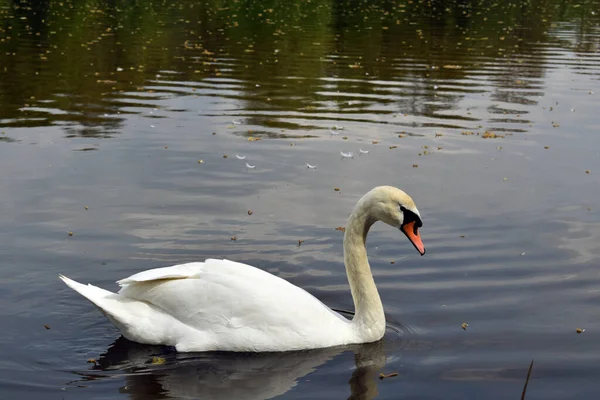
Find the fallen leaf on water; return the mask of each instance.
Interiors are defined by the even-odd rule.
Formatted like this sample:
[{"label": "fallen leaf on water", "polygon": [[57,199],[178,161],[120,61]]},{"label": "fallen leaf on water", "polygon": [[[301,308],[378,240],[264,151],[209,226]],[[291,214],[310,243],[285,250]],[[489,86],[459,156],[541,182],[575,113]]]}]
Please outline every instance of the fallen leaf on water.
[{"label": "fallen leaf on water", "polygon": [[252,215],[253,213],[253,211],[249,210],[248,209],[248,213],[247,211],[248,215]]},{"label": "fallen leaf on water", "polygon": [[228,158],[228,156],[229,155],[225,154],[224,153],[223,158]]},{"label": "fallen leaf on water", "polygon": [[413,168],[417,168],[418,166],[418,164],[413,164],[412,166]]},{"label": "fallen leaf on water", "polygon": [[68,234],[69,236],[73,236],[73,232],[69,231]]},{"label": "fallen leaf on water", "polygon": [[258,137],[256,137],[251,136],[247,138],[247,141],[252,142],[256,141],[260,141],[262,139]]},{"label": "fallen leaf on water", "polygon": [[237,240],[237,237],[235,236],[231,236],[230,240],[235,241]]},{"label": "fallen leaf on water", "polygon": [[475,134],[471,131],[464,131],[460,133],[463,135],[471,135]]},{"label": "fallen leaf on water", "polygon": [[468,326],[468,323],[465,322],[461,324],[461,328],[464,330],[466,330]]},{"label": "fallen leaf on water", "polygon": [[333,189],[334,191],[339,192],[340,190],[340,188],[337,188],[337,187]]},{"label": "fallen leaf on water", "polygon": [[585,174],[590,174],[591,171],[589,170],[584,171],[587,173]]},{"label": "fallen leaf on water", "polygon": [[337,227],[336,226],[335,230],[343,232],[345,232],[346,228],[341,226]]},{"label": "fallen leaf on water", "polygon": [[198,160],[199,165],[200,164],[203,164],[204,162],[204,160]]},{"label": "fallen leaf on water", "polygon": [[299,248],[304,241],[305,243],[305,240],[298,240],[298,246]]},{"label": "fallen leaf on water", "polygon": [[46,324],[44,324],[45,329],[49,330],[50,328],[50,326]]},{"label": "fallen leaf on water", "polygon": [[164,364],[166,363],[166,359],[161,357],[152,357],[152,359],[151,364],[155,365],[159,365]]},{"label": "fallen leaf on water", "polygon": [[379,379],[391,378],[392,377],[398,376],[398,374],[397,372],[393,372],[388,374],[380,373],[379,375]]},{"label": "fallen leaf on water", "polygon": [[499,135],[489,131],[485,131],[484,134],[481,135],[482,138],[487,139],[504,138],[504,136],[503,135]]},{"label": "fallen leaf on water", "polygon": [[435,133],[435,137],[441,137],[444,135],[441,133]]},{"label": "fallen leaf on water", "polygon": [[394,149],[398,147],[394,145],[393,145],[388,147],[390,148],[388,149]]},{"label": "fallen leaf on water", "polygon": [[378,141],[372,141],[372,144],[377,144],[380,142]]},{"label": "fallen leaf on water", "polygon": [[94,365],[97,361],[95,358],[89,358],[87,361],[87,363],[94,363]]},{"label": "fallen leaf on water", "polygon": [[549,146],[544,146],[544,149],[549,149]]},{"label": "fallen leaf on water", "polygon": [[578,328],[577,327],[576,331],[579,335],[580,334],[584,332],[585,330],[586,329]]}]

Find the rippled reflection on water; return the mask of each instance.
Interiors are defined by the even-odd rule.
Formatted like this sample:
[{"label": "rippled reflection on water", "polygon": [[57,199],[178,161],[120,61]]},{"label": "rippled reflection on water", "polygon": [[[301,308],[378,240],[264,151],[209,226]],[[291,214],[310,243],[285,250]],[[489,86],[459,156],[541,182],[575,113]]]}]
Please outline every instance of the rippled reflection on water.
[{"label": "rippled reflection on water", "polygon": [[[596,392],[599,275],[598,116],[600,89],[600,5],[597,1],[549,2],[296,2],[33,2],[0,0],[0,295],[0,315],[5,322],[0,341],[0,386],[8,398],[156,398],[241,397],[328,398],[517,398],[532,357],[536,360],[527,399],[591,398]],[[222,256],[261,267],[306,289],[334,308],[352,309],[342,261],[340,227],[359,196],[377,184],[396,184],[414,197],[424,218],[423,239],[429,253],[421,259],[399,234],[376,224],[369,239],[369,255],[390,325],[402,328],[379,344],[278,356],[184,355],[118,340],[118,333],[99,313],[55,279],[59,273],[113,290],[115,280],[143,269]],[[379,381],[379,372],[395,372],[399,376]],[[354,158],[341,158],[340,152],[353,152]]]}]

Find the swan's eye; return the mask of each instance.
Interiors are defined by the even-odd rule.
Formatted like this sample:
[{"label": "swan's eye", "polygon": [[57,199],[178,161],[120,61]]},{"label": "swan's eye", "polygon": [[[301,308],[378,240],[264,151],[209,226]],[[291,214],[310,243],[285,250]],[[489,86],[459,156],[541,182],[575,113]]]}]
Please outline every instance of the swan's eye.
[{"label": "swan's eye", "polygon": [[414,227],[415,225],[415,229],[418,228],[422,227],[422,222],[419,216],[414,213],[413,211],[409,210],[402,206],[400,206],[400,210],[403,212],[404,216],[404,225],[405,225],[411,222],[415,222]]}]

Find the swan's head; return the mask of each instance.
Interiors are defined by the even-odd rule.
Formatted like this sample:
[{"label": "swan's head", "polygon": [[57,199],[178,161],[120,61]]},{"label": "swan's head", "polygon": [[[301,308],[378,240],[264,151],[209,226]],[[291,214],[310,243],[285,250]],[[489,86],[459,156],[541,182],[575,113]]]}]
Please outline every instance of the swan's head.
[{"label": "swan's head", "polygon": [[422,226],[422,222],[420,214],[414,202],[411,197],[401,190],[390,186],[381,186],[375,188],[365,195],[365,199],[368,203],[369,212],[373,218],[384,222],[389,225],[399,229],[404,233],[421,255],[425,255],[425,249],[418,230]]}]

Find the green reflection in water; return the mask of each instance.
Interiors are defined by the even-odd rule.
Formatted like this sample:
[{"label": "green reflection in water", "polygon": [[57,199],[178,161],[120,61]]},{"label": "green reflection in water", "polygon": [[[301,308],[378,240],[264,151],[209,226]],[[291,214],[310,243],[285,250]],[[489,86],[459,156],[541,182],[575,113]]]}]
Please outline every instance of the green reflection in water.
[{"label": "green reflection in water", "polygon": [[[518,91],[543,90],[538,79],[544,77],[548,57],[540,42],[584,52],[596,49],[586,35],[599,24],[600,13],[596,1],[428,1],[236,1],[124,1],[1,1],[0,11],[0,127],[63,125],[70,135],[107,137],[119,131],[121,114],[155,106],[164,96],[197,94],[243,100],[247,111],[308,112],[313,120],[331,113],[354,115],[367,120],[374,114],[400,113],[427,117],[449,109],[467,93],[485,90],[476,79],[484,67],[494,65],[494,74],[484,73],[496,100],[529,105],[532,100]],[[576,27],[576,42],[554,39],[548,32],[567,21]],[[285,123],[258,116],[252,122],[267,127]],[[442,94],[435,93],[436,82],[455,83]],[[457,119],[470,120],[466,115],[447,123],[455,128]],[[287,129],[295,129],[294,124],[287,122]]]}]

